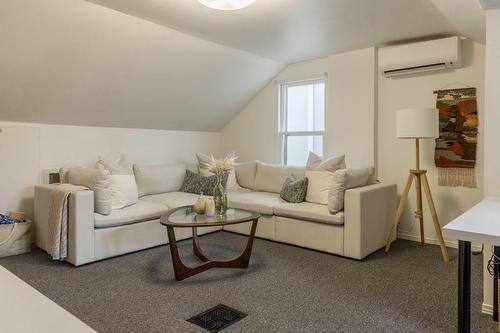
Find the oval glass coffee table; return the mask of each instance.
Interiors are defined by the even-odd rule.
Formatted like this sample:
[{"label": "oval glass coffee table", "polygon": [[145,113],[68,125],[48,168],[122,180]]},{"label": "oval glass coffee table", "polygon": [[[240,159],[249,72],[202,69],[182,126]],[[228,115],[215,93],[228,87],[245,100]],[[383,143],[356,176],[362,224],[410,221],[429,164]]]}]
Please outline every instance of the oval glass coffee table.
[{"label": "oval glass coffee table", "polygon": [[[226,215],[210,217],[198,214],[193,211],[192,206],[183,206],[169,211],[163,215],[160,220],[161,224],[166,226],[168,235],[171,254],[175,277],[179,281],[212,268],[247,268],[249,263],[254,239],[258,221],[260,214],[238,209],[228,209]],[[225,261],[215,261],[208,258],[203,252],[200,247],[197,232],[197,228],[229,225],[234,224],[245,223],[246,222],[252,222],[252,226],[245,249],[241,255],[233,260]],[[194,267],[189,267],[184,264],[180,258],[175,235],[174,228],[192,228],[193,253],[204,263]]]}]

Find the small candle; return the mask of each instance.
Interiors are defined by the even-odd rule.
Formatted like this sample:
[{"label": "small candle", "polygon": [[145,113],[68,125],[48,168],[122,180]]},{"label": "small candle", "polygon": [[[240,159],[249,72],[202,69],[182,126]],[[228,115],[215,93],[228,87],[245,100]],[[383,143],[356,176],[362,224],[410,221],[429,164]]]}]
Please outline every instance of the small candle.
[{"label": "small candle", "polygon": [[207,198],[205,204],[205,214],[210,217],[215,215],[215,204],[213,199],[211,198]]}]

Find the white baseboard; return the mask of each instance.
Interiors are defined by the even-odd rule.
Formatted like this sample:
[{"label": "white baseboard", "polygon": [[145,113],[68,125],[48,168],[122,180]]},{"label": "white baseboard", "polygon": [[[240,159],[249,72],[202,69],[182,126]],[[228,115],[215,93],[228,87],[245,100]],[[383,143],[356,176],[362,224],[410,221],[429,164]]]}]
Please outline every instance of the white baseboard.
[{"label": "white baseboard", "polygon": [[[397,238],[402,239],[418,242],[420,242],[420,235],[410,234],[405,233],[401,232],[398,232]],[[446,247],[454,248],[458,248],[458,242],[456,241],[452,241],[445,239],[445,243]],[[437,239],[433,238],[425,237],[425,242],[428,244],[439,245],[439,243]],[[480,251],[483,245],[479,244],[472,244],[472,251]]]},{"label": "white baseboard", "polygon": [[484,314],[491,315],[489,316],[493,315],[493,306],[489,304],[483,303],[482,304],[482,313]]}]

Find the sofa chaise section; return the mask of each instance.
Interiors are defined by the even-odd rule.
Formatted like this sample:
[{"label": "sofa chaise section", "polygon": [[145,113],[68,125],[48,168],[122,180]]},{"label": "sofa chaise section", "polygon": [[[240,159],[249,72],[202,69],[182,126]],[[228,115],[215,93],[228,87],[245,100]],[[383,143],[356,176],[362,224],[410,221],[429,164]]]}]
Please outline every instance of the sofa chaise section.
[{"label": "sofa chaise section", "polygon": [[[384,184],[379,183],[347,190],[345,194],[345,203],[344,210],[332,215],[326,205],[307,202],[297,203],[288,203],[281,199],[278,193],[242,191],[228,194],[228,205],[232,208],[243,208],[261,213],[257,233],[258,237],[264,238],[357,259],[361,259],[383,247],[390,222],[396,209],[397,189],[395,184]],[[250,223],[231,226],[225,226],[224,230],[245,234],[249,234]]]}]

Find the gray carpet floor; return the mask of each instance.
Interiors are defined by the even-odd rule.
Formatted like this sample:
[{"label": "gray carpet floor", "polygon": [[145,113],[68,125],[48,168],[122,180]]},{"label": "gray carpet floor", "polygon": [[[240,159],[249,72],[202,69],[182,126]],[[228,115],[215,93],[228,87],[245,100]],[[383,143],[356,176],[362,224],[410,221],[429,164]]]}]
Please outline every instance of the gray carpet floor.
[{"label": "gray carpet floor", "polygon": [[[323,253],[263,240],[256,240],[249,270],[212,270],[180,282],[174,280],[168,247],[158,247],[76,268],[66,263],[53,262],[39,249],[29,254],[0,259],[1,264],[99,332],[205,332],[185,320],[190,317],[220,303],[233,307],[249,315],[224,331],[226,332],[456,332],[456,300],[457,250],[449,249],[451,263],[446,264],[441,260],[439,248],[431,245],[422,247],[418,243],[400,240],[395,242],[389,254],[379,251],[360,262]],[[495,326],[490,317],[481,314],[482,272],[482,256],[473,256],[472,261],[472,327],[472,332],[493,332]],[[236,256],[243,248],[246,238],[225,231],[201,237],[201,243],[208,254],[222,258]],[[180,245],[187,263],[194,263],[190,241],[184,241]]]}]

